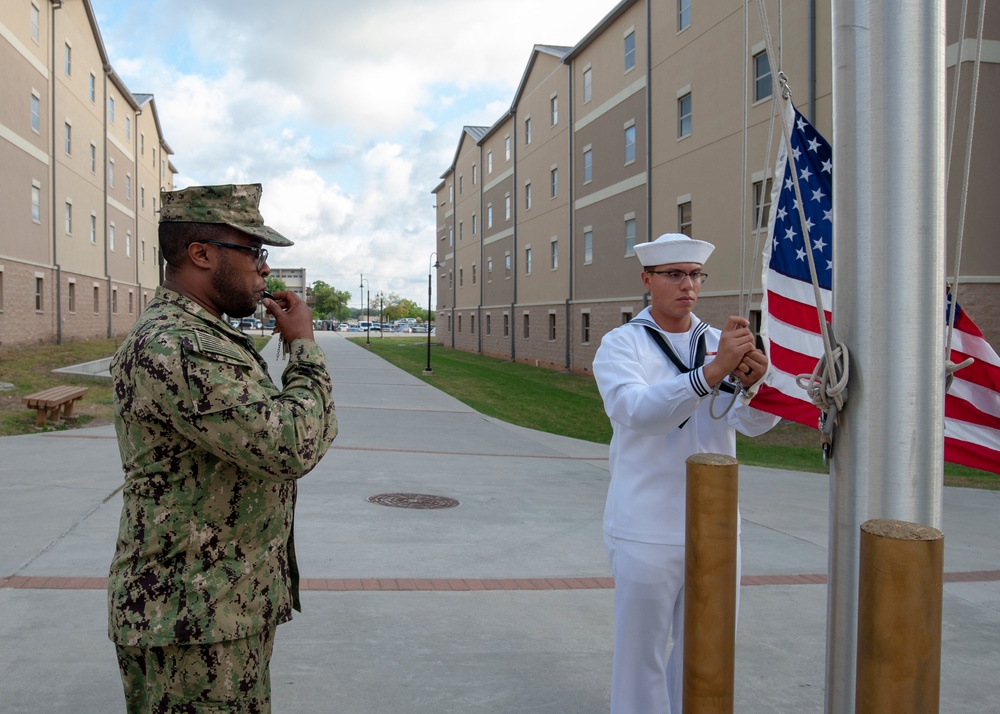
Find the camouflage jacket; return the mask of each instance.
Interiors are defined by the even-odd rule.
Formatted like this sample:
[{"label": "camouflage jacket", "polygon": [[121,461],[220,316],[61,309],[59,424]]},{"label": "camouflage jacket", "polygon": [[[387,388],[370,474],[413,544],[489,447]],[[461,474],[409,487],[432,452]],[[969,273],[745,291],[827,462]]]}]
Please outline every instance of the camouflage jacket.
[{"label": "camouflage jacket", "polygon": [[115,392],[115,424],[125,477],[121,523],[109,579],[109,635],[115,643],[133,646],[209,643],[245,637],[291,619],[292,606],[298,609],[298,581],[292,534],[297,479],[314,468],[338,433],[324,351],[312,340],[294,340],[280,390],[269,378],[266,364],[247,337],[187,298],[161,287],[113,358],[111,369]]}]

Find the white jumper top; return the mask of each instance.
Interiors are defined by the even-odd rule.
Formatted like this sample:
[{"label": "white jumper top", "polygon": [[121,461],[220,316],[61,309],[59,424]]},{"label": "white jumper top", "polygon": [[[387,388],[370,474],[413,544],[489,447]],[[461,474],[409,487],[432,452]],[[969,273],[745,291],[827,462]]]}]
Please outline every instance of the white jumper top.
[{"label": "white jumper top", "polygon": [[[703,366],[684,374],[670,361],[644,327],[648,325],[659,332],[670,343],[682,363],[691,366],[700,334],[706,334],[706,364],[715,357],[721,332],[691,315],[693,325],[682,342],[688,348],[677,350],[678,335],[664,332],[653,320],[648,307],[636,318],[604,335],[592,369],[614,430],[609,454],[611,478],[604,517],[604,531],[615,538],[651,543],[683,545],[685,537],[686,458],[695,453],[716,453],[735,456],[735,429],[749,436],[761,435],[780,421],[778,417],[754,409],[737,400],[725,417],[717,421],[710,416],[710,389],[704,379]],[[722,412],[733,396],[723,392],[714,404],[716,413]]]}]

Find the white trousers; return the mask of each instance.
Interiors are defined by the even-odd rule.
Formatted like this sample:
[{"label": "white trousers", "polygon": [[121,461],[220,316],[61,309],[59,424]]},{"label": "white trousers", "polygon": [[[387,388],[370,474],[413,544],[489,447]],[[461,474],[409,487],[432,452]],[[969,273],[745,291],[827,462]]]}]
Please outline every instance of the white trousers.
[{"label": "white trousers", "polygon": [[[610,714],[682,714],[684,615],[684,546],[645,543],[619,539],[605,534],[605,544],[615,585],[615,621]],[[741,573],[741,548],[737,537],[737,584]],[[739,590],[737,586],[737,614],[739,603]]]}]

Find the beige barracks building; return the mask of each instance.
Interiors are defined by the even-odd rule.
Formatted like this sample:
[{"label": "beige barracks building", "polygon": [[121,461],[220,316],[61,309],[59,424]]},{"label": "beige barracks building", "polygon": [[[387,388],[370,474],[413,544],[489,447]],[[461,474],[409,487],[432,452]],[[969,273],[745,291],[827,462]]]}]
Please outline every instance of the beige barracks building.
[{"label": "beige barracks building", "polygon": [[[436,207],[437,338],[443,345],[556,369],[588,373],[602,335],[639,313],[646,303],[632,246],[667,232],[681,232],[716,244],[698,309],[699,316],[717,325],[740,310],[740,298],[754,281],[750,318],[759,322],[761,245],[777,143],[766,161],[772,93],[776,91],[755,4],[746,23],[741,0],[623,0],[575,47],[534,46],[508,111],[490,127],[464,126],[452,162],[433,191]],[[1000,114],[1000,17],[987,15],[964,243],[960,300],[994,345],[1000,344],[1000,259],[995,230],[1000,221],[994,187],[1000,184],[1000,141],[993,129]],[[831,0],[784,1],[777,31],[778,1],[765,4],[796,106],[828,140],[832,138]],[[965,32],[958,27],[961,1],[948,0],[947,23],[949,97],[961,44],[961,85],[956,122],[956,158],[964,155],[976,30],[972,12]],[[961,195],[962,158],[955,162],[948,190],[948,270],[951,275]],[[752,230],[762,199],[765,213],[763,230]],[[744,134],[747,169],[743,170]]]},{"label": "beige barracks building", "polygon": [[160,283],[157,226],[159,191],[172,189],[174,173],[152,94],[132,94],[110,65],[90,0],[3,0],[0,4],[0,286],[0,346],[54,343],[125,335]]}]

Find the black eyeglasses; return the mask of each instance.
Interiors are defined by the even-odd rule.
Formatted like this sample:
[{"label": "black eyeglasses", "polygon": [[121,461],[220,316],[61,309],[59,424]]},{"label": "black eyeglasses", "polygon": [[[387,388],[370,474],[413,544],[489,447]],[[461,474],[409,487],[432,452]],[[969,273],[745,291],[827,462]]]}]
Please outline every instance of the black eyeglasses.
[{"label": "black eyeglasses", "polygon": [[700,271],[696,271],[689,273],[677,270],[664,270],[662,271],[648,270],[648,274],[661,275],[670,283],[675,284],[681,284],[685,278],[690,278],[695,285],[700,285],[704,283],[708,276],[708,274]]},{"label": "black eyeglasses", "polygon": [[214,240],[200,241],[200,242],[219,246],[229,248],[244,250],[249,252],[256,258],[256,269],[259,273],[264,265],[268,256],[268,251],[264,248]]}]

